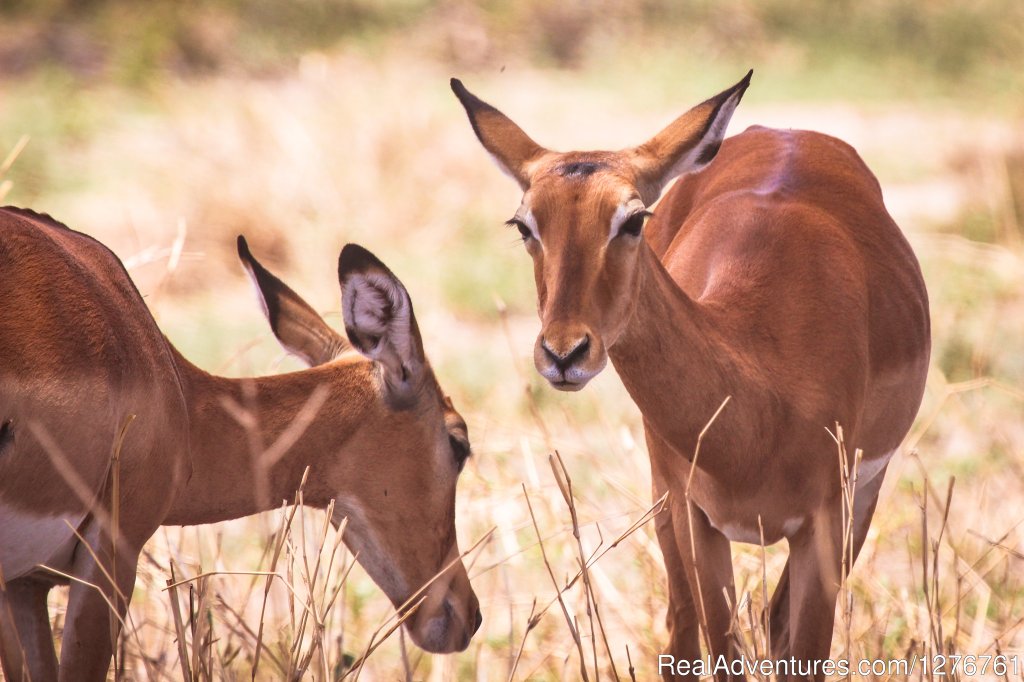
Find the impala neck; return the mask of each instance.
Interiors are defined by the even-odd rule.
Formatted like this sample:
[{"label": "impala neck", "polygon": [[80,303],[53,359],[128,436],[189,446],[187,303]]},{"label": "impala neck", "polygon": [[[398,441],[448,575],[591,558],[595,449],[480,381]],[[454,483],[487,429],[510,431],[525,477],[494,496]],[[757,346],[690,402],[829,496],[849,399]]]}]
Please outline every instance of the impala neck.
[{"label": "impala neck", "polygon": [[[329,374],[316,368],[299,373],[241,379],[217,377],[200,370],[176,353],[190,419],[191,474],[163,523],[170,525],[193,525],[243,517],[280,506],[283,500],[293,500],[307,465],[311,469],[303,494],[305,504],[323,507],[343,491],[326,489],[319,482],[338,478],[325,475],[325,467],[346,466],[346,444],[370,416],[376,402],[369,363],[359,362],[340,368],[333,366]],[[289,448],[277,447],[290,442]]]},{"label": "impala neck", "polygon": [[[727,397],[732,397],[705,437],[702,450],[721,433],[737,428],[742,421],[737,418],[749,393],[736,395],[743,382],[742,360],[725,340],[725,333],[712,314],[688,296],[675,282],[650,248],[645,243],[641,254],[637,301],[626,327],[609,351],[609,355],[622,381],[643,415],[646,425],[685,459],[692,460],[699,435]],[[730,462],[705,457],[706,452],[700,456],[698,466],[710,473],[727,470]]]}]

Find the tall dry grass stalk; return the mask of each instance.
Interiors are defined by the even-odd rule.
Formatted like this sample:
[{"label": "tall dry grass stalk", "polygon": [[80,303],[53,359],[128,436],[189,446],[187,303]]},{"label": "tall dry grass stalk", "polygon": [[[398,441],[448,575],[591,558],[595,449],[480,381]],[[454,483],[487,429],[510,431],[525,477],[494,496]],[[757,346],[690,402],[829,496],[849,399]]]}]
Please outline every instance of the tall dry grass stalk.
[{"label": "tall dry grass stalk", "polygon": [[[485,620],[467,652],[445,660],[402,646],[394,634],[400,616],[348,554],[324,512],[292,504],[250,519],[196,528],[164,528],[146,545],[118,648],[117,675],[149,680],[252,679],[473,680],[652,679],[663,643],[667,598],[661,553],[649,522],[667,500],[651,502],[649,469],[638,411],[609,371],[576,396],[556,395],[536,380],[529,353],[536,332],[529,264],[499,225],[518,198],[498,173],[490,173],[460,109],[446,90],[447,66],[394,49],[369,57],[356,51],[310,55],[296,71],[276,79],[238,81],[229,77],[155,85],[141,111],[122,106],[73,150],[75,183],[57,183],[31,203],[109,244],[122,256],[169,337],[202,366],[240,376],[288,369],[234,264],[233,239],[242,231],[337,319],[336,257],[342,243],[357,240],[381,254],[410,287],[431,361],[469,423],[475,453],[461,477],[456,514],[460,539],[480,540],[471,574]],[[737,131],[751,123],[819,129],[850,141],[879,175],[889,206],[919,253],[932,299],[934,362],[920,419],[889,469],[867,541],[852,571],[845,565],[833,657],[905,659],[917,653],[1020,654],[1024,646],[1024,355],[1024,263],[1005,178],[980,205],[971,202],[979,178],[958,171],[951,161],[967,150],[995,169],[1020,142],[1015,121],[932,110],[905,102],[864,107],[840,103],[767,103],[755,93],[734,119]],[[691,89],[655,100],[621,97],[602,73],[562,74],[515,68],[473,76],[480,93],[506,93],[510,114],[537,121],[536,139],[567,139],[578,147],[626,145],[644,139],[699,94]],[[785,559],[785,546],[736,545],[732,548],[736,577],[735,631],[746,653],[766,656],[773,636],[763,618]],[[964,216],[979,210],[1000,225],[991,243],[967,240],[960,229]],[[858,458],[838,447],[838,475],[854,485]],[[58,589],[50,603],[55,631],[62,631],[66,593]],[[0,171],[0,199],[24,201]],[[19,141],[2,168],[37,148]],[[634,94],[657,81],[636,68]],[[69,462],[74,453],[48,448],[55,461]],[[256,460],[268,450],[253,445]]]}]

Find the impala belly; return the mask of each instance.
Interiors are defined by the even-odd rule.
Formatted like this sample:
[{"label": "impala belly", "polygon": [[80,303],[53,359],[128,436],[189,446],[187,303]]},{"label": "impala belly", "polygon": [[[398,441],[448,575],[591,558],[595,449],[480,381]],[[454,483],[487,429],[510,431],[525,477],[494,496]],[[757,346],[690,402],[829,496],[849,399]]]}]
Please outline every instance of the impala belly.
[{"label": "impala belly", "polygon": [[771,545],[786,537],[790,537],[803,527],[806,517],[802,516],[794,516],[786,518],[779,522],[769,522],[762,518],[760,527],[756,516],[751,523],[750,519],[732,517],[727,521],[717,521],[708,513],[709,521],[713,527],[724,535],[732,542],[741,542],[758,545],[762,544],[762,527],[764,545]]},{"label": "impala belly", "polygon": [[[770,545],[799,532],[809,518],[809,514],[794,513],[790,516],[781,515],[777,517],[760,518],[760,524],[756,514],[751,518],[755,505],[734,506],[722,504],[721,499],[710,504],[697,504],[708,518],[711,525],[733,542],[741,542],[760,545],[763,539],[765,545]],[[879,476],[899,448],[895,448],[881,456],[858,462],[856,473],[856,490],[860,491]]]},{"label": "impala belly", "polygon": [[857,489],[860,489],[870,482],[883,470],[898,448],[890,451],[884,455],[870,460],[861,460],[857,466],[856,477],[856,481]]},{"label": "impala belly", "polygon": [[36,516],[0,503],[0,569],[5,580],[11,580],[35,570],[41,564],[55,568],[66,569],[78,540],[73,530],[82,522],[83,514],[67,514],[48,516]]}]

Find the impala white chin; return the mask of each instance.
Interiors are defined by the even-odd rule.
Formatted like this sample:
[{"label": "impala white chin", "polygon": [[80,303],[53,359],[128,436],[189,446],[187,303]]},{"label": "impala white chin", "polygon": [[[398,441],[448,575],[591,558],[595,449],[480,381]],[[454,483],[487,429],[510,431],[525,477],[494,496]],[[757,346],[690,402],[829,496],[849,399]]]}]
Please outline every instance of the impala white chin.
[{"label": "impala white chin", "polygon": [[[445,556],[440,559],[436,575],[429,569],[424,572],[422,564],[402,564],[403,558],[417,555],[417,551],[387,551],[381,537],[368,522],[367,513],[356,501],[339,495],[332,519],[337,528],[347,516],[348,523],[345,529],[345,542],[374,582],[381,588],[400,612],[415,607],[403,624],[416,646],[430,653],[450,653],[465,650],[482,621],[478,600],[471,586],[456,543],[452,544]],[[417,550],[409,544],[407,550]],[[420,540],[430,542],[424,535]]]},{"label": "impala white chin", "polygon": [[580,390],[602,371],[606,362],[602,362],[600,366],[592,369],[573,366],[563,370],[552,364],[547,366],[537,363],[537,371],[555,388],[562,391],[574,392]]},{"label": "impala white chin", "polygon": [[464,615],[460,615],[460,611],[451,598],[446,598],[440,608],[431,613],[427,613],[414,620],[407,630],[415,644],[425,651],[432,653],[450,653],[464,651],[468,646],[473,635],[479,627],[482,619],[478,608],[474,608]]}]

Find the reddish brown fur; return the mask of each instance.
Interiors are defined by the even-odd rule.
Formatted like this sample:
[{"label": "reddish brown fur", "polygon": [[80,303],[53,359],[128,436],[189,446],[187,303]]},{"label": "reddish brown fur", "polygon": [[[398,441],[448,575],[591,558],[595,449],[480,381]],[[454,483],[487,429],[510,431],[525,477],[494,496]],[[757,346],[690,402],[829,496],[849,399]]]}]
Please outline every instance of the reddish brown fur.
[{"label": "reddish brown fur", "polygon": [[[887,462],[911,426],[922,396],[930,351],[928,299],[912,249],[885,210],[878,182],[850,146],[819,133],[752,128],[722,143],[725,127],[748,80],[689,111],[646,144],[620,152],[568,153],[532,150],[528,158],[517,157],[519,128],[494,109],[473,124],[483,145],[523,186],[525,193],[515,223],[537,223],[525,242],[534,262],[542,329],[535,352],[536,367],[559,389],[579,390],[610,359],[644,417],[656,498],[669,491],[669,511],[656,518],[669,580],[669,653],[681,660],[700,657],[699,625],[713,653],[734,656],[729,605],[736,603],[727,533],[747,541],[788,539],[791,555],[772,600],[770,617],[774,657],[810,660],[828,657],[841,565],[841,495],[837,448],[830,431],[841,425],[849,455],[863,449],[863,479],[858,487],[853,522],[854,556],[865,539]],[[658,204],[641,239],[622,234],[609,238],[614,213],[651,205],[673,175],[698,170],[714,156],[704,171],[682,177]],[[583,180],[561,177],[556,171],[563,163],[599,160],[604,167]],[[727,396],[730,401],[707,432],[694,467],[698,436]],[[454,87],[472,121],[480,100]]]},{"label": "reddish brown fur", "polygon": [[[303,501],[320,508],[337,498],[336,520],[350,514],[345,540],[397,606],[448,564],[452,564],[427,592],[427,601],[408,622],[414,640],[436,650],[463,649],[479,623],[479,613],[454,536],[454,495],[459,466],[450,438],[466,444],[465,423],[443,395],[423,354],[413,317],[408,334],[415,357],[402,357],[416,371],[401,402],[409,408],[394,410],[387,367],[350,356],[332,359],[345,342],[275,277],[261,283],[261,295],[285,302],[279,314],[302,317],[280,323],[297,345],[315,350],[314,338],[328,341],[314,368],[286,375],[238,380],[211,376],[184,360],[163,337],[119,260],[98,242],[31,211],[0,208],[0,424],[7,424],[0,461],[0,550],[0,650],[6,679],[16,680],[29,671],[33,679],[105,679],[111,652],[111,614],[101,594],[78,583],[71,584],[59,674],[44,601],[51,585],[61,581],[40,563],[101,587],[123,616],[127,603],[116,597],[102,570],[59,519],[43,533],[31,533],[29,524],[63,513],[118,581],[120,593],[131,596],[138,553],[159,525],[210,523],[273,508],[292,498],[307,466],[311,470]],[[324,386],[327,399],[297,440],[270,469],[258,466],[255,459],[290,426],[309,399]],[[111,461],[116,435],[131,414],[135,416],[119,454],[118,552],[111,552]],[[393,289],[405,295],[400,283],[367,252],[358,252],[359,271],[393,279]],[[231,408],[250,412],[256,432],[242,427]],[[301,328],[310,330],[311,338],[299,339]]]}]

